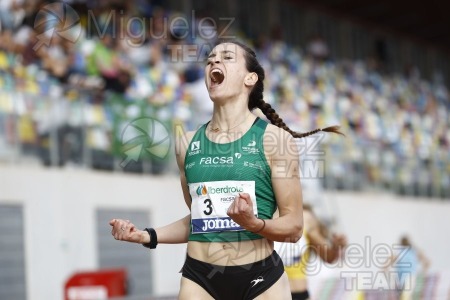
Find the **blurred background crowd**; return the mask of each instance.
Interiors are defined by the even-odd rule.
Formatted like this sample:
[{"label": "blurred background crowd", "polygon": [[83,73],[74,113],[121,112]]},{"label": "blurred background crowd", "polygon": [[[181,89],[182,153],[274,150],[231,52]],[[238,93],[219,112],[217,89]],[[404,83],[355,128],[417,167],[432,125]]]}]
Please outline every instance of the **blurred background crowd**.
[{"label": "blurred background crowd", "polygon": [[270,31],[258,32],[244,23],[220,17],[220,4],[201,5],[197,10],[194,1],[186,14],[186,7],[163,1],[70,1],[66,2],[9,0],[2,0],[0,6],[1,23],[0,40],[0,161],[16,163],[41,163],[45,165],[78,166],[104,170],[162,174],[175,171],[171,154],[165,158],[134,159],[122,169],[119,164],[124,158],[124,131],[129,124],[140,118],[153,118],[167,126],[169,132],[178,125],[189,131],[208,121],[212,108],[204,83],[203,72],[205,55],[219,38],[238,38],[252,45],[266,71],[265,100],[273,105],[291,128],[301,131],[337,124],[341,125],[346,138],[320,137],[321,154],[314,158],[324,163],[320,178],[322,187],[332,189],[355,190],[386,189],[399,194],[450,198],[450,162],[449,99],[448,80],[439,69],[425,77],[418,66],[405,63],[399,71],[391,68],[382,44],[378,43],[376,55],[359,58],[338,57],[333,51],[336,41],[331,41],[319,30],[301,33],[308,37],[303,44],[290,43],[284,26],[271,26]]},{"label": "blurred background crowd", "polygon": [[109,219],[119,217],[132,220],[140,228],[158,226],[185,215],[187,208],[179,204],[181,195],[174,156],[174,136],[186,130],[194,130],[210,119],[213,106],[204,84],[205,57],[219,40],[237,39],[253,47],[266,72],[264,97],[293,130],[303,132],[338,124],[346,137],[320,133],[298,141],[301,158],[302,191],[304,202],[312,205],[318,217],[329,230],[347,235],[351,246],[363,250],[364,267],[352,264],[351,258],[358,254],[348,251],[337,266],[328,266],[311,259],[318,273],[308,274],[313,299],[397,299],[397,291],[386,281],[386,286],[378,279],[395,280],[395,268],[382,270],[374,261],[384,254],[374,252],[382,245],[395,250],[400,236],[409,236],[414,242],[414,249],[423,250],[431,263],[431,270],[421,270],[409,291],[413,299],[443,299],[449,295],[450,281],[448,243],[440,235],[441,229],[449,227],[449,204],[450,194],[450,58],[450,28],[445,1],[377,0],[226,0],[78,0],[56,1],[32,0],[0,0],[0,228],[0,299],[62,299],[69,287],[65,284],[84,271],[95,277],[110,268],[118,268],[122,277],[124,299],[174,299],[179,285],[179,270],[185,257],[185,245],[176,245],[149,252],[139,246],[118,244],[110,235]]}]

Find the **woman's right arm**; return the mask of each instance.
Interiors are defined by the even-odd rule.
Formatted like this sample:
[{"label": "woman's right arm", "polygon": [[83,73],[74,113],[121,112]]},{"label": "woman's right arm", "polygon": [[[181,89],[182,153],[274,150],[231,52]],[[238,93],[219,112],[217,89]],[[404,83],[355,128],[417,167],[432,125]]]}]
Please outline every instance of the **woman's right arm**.
[{"label": "woman's right arm", "polygon": [[[187,243],[189,234],[191,214],[188,214],[183,218],[164,226],[156,228],[155,229],[157,236],[158,243],[165,244],[172,244]],[[145,244],[150,242],[150,237],[147,231],[137,229],[134,224],[128,220],[118,219],[112,219],[109,223],[112,227],[112,234],[116,240]],[[189,132],[176,139],[175,149],[177,162],[180,174],[180,181],[185,202],[190,210],[191,200],[184,171],[184,163],[186,150],[193,136],[194,132]]]}]

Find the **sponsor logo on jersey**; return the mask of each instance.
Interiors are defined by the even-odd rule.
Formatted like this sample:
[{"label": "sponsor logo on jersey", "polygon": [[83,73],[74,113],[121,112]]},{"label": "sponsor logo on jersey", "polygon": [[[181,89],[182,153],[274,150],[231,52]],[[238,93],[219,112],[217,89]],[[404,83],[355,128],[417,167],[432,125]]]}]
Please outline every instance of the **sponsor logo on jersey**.
[{"label": "sponsor logo on jersey", "polygon": [[192,219],[193,231],[195,233],[201,233],[214,232],[232,230],[242,230],[243,228],[229,217],[224,218],[206,219]]},{"label": "sponsor logo on jersey", "polygon": [[[208,187],[203,183],[198,186],[196,190],[196,194],[199,196],[210,194],[228,194],[232,193],[235,194],[239,193],[244,192],[244,190],[242,186],[232,186],[228,185],[220,187],[214,187],[210,186]],[[235,195],[231,197],[234,199]]]},{"label": "sponsor logo on jersey", "polygon": [[193,141],[192,143],[191,141],[190,153],[189,151],[188,156],[190,156],[198,154],[201,152],[200,143],[200,141]]},{"label": "sponsor logo on jersey", "polygon": [[260,170],[262,170],[260,171],[264,170],[262,164],[259,162],[252,162],[244,161],[243,165],[244,167],[248,167]]},{"label": "sponsor logo on jersey", "polygon": [[199,164],[202,165],[231,165],[234,163],[233,158],[232,156],[211,156],[207,157],[202,157]]},{"label": "sponsor logo on jersey", "polygon": [[253,140],[246,145],[248,146],[244,146],[242,147],[242,151],[249,154],[258,154],[260,149],[256,148],[256,142],[257,141]]},{"label": "sponsor logo on jersey", "polygon": [[236,196],[225,196],[227,197],[221,197],[220,200],[222,203],[230,203],[235,200]]},{"label": "sponsor logo on jersey", "polygon": [[186,165],[186,169],[188,169],[192,168],[195,164],[195,162],[191,162]]},{"label": "sponsor logo on jersey", "polygon": [[203,195],[207,195],[208,191],[205,185],[203,184],[201,184],[196,190],[197,195],[199,196]]},{"label": "sponsor logo on jersey", "polygon": [[209,187],[208,191],[209,191],[210,194],[221,194],[236,193],[240,193],[244,191],[243,188],[244,187],[234,186],[230,186],[226,185],[228,186],[213,188],[215,187]]},{"label": "sponsor logo on jersey", "polygon": [[200,141],[193,141],[191,144],[191,151],[201,150],[200,149]]}]

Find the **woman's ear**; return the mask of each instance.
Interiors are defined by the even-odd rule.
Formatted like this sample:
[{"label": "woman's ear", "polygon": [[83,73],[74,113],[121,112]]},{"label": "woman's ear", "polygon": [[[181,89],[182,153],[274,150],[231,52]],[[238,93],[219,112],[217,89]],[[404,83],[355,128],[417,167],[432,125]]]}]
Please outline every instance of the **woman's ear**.
[{"label": "woman's ear", "polygon": [[254,86],[258,80],[258,75],[254,72],[250,72],[252,73],[247,74],[245,78],[244,82],[246,86]]}]

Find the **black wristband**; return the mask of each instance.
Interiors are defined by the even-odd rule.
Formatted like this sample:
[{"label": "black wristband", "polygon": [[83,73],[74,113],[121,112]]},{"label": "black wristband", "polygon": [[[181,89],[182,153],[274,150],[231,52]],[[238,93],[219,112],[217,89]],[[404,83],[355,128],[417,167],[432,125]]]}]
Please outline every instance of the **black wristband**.
[{"label": "black wristband", "polygon": [[150,237],[150,241],[151,242],[142,244],[145,247],[151,249],[155,249],[157,245],[158,244],[156,231],[152,228],[146,228],[143,230],[147,231]]},{"label": "black wristband", "polygon": [[256,234],[262,231],[265,227],[266,223],[264,219],[259,219],[263,221],[263,226],[258,230],[254,232],[252,232]]}]

